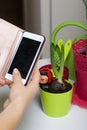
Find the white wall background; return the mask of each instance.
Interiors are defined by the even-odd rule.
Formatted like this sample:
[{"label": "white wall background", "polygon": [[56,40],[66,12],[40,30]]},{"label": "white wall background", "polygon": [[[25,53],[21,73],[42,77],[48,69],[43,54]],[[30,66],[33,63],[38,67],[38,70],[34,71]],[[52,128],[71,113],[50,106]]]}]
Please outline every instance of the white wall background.
[{"label": "white wall background", "polygon": [[[24,0],[27,1],[26,9],[27,11],[27,17],[25,18],[29,18],[25,21],[27,21],[27,28],[31,28],[37,32],[41,32],[40,33],[45,35],[47,39],[46,42],[46,46],[43,54],[43,58],[46,58],[50,56],[50,36],[54,28],[63,22],[68,21],[77,21],[85,23],[87,23],[87,21],[85,11],[85,6],[83,2],[83,0],[32,0],[32,2],[29,0]],[[68,38],[74,39],[77,35],[85,33],[87,33],[77,27],[77,29],[73,27],[71,27],[63,29],[63,31],[58,32],[58,38],[62,37],[65,41]],[[30,9],[30,14],[29,12]],[[33,8],[30,8],[31,7]]]},{"label": "white wall background", "polygon": [[[51,26],[52,27],[51,30],[52,30],[58,25],[63,22],[68,21],[76,21],[80,22],[87,23],[85,12],[85,7],[83,1],[84,0],[64,0],[66,1],[62,0],[52,0],[52,4],[51,6],[52,10],[51,15],[52,13],[51,18],[51,23],[52,21]],[[64,32],[63,31],[62,36],[64,38],[68,37],[66,38],[74,38],[77,36],[75,35],[82,34],[84,31],[79,28],[69,27],[71,28],[67,28],[63,30]],[[61,36],[61,35],[57,34],[60,36]]]}]

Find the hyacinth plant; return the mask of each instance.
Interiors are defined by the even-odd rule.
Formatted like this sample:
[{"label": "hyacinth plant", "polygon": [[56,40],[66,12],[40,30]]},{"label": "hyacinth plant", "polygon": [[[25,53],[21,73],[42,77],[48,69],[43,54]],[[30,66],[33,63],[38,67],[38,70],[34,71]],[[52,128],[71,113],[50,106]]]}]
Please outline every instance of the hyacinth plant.
[{"label": "hyacinth plant", "polygon": [[[65,22],[61,24],[57,27],[56,27],[52,33],[50,43],[51,43],[50,46],[50,56],[52,67],[52,69],[56,78],[60,81],[58,82],[62,82],[63,73],[64,67],[64,65],[68,67],[69,69],[69,78],[71,79],[75,79],[74,66],[74,62],[73,55],[71,47],[73,43],[72,42],[71,40],[67,40],[66,44],[65,42],[64,44],[62,39],[59,39],[56,43],[56,36],[61,29],[68,26],[74,26],[79,27],[87,31],[87,26],[84,24],[78,22],[72,21],[69,22]],[[87,36],[83,36],[76,38],[75,40],[76,42],[76,39],[78,40],[78,38],[84,38]],[[87,0],[85,0],[86,3]]]},{"label": "hyacinth plant", "polygon": [[65,42],[64,44],[62,39],[60,39],[55,43],[51,42],[50,51],[50,55],[52,68],[55,78],[61,83],[62,83],[62,79],[64,70],[64,66],[68,56],[71,49],[72,41],[71,40],[67,40],[66,44]]}]

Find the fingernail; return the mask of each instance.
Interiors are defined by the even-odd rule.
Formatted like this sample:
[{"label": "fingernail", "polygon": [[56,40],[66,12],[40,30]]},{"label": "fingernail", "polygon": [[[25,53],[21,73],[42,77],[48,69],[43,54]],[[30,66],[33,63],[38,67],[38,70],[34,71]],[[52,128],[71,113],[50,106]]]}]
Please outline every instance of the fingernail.
[{"label": "fingernail", "polygon": [[14,73],[18,73],[18,69],[16,68],[14,68]]}]

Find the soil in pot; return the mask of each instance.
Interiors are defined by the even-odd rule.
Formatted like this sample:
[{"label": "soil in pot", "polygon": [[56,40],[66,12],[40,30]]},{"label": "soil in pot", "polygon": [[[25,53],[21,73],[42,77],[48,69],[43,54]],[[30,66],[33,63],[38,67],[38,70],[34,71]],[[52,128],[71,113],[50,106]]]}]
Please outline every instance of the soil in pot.
[{"label": "soil in pot", "polygon": [[72,85],[65,80],[64,81],[63,79],[61,84],[56,78],[53,78],[52,82],[47,84],[40,84],[40,87],[44,90],[48,92],[55,93],[61,93],[69,91],[72,87]]}]

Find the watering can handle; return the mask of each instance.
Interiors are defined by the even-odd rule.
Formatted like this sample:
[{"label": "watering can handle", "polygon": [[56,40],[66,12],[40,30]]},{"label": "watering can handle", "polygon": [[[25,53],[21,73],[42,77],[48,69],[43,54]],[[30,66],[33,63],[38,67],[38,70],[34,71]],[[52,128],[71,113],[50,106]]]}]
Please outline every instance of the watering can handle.
[{"label": "watering can handle", "polygon": [[68,21],[70,22],[65,22],[57,26],[52,33],[51,39],[51,43],[55,43],[55,39],[58,32],[63,28],[67,26],[76,26],[81,28],[85,30],[86,32],[87,30],[87,25],[82,23],[73,21]]}]

